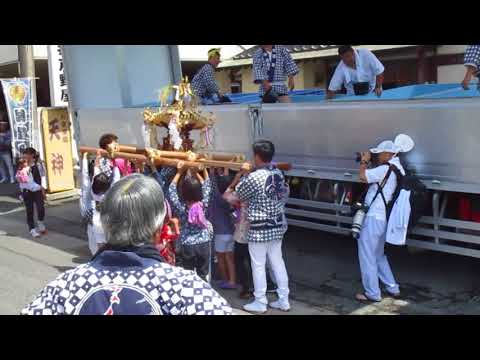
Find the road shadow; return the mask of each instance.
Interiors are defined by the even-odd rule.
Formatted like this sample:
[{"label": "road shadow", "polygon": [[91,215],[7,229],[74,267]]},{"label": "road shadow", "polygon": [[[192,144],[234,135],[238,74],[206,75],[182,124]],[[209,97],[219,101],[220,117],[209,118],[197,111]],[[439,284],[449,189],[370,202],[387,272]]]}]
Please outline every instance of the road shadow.
[{"label": "road shadow", "polygon": [[69,270],[74,269],[74,267],[62,266],[53,266],[59,273],[63,273]]},{"label": "road shadow", "polygon": [[72,257],[72,262],[78,264],[84,264],[91,260],[91,256],[84,255],[82,256],[77,256],[73,258]]},{"label": "road shadow", "polygon": [[362,290],[358,260],[356,241],[349,237],[334,235],[306,229],[290,227],[284,242],[284,257],[289,275],[292,292],[292,298],[316,306],[328,309],[339,314],[365,313],[370,314],[444,314],[471,313],[480,310],[480,280],[477,275],[480,270],[480,263],[478,259],[450,254],[430,251],[412,251],[406,247],[386,246],[386,252],[394,274],[400,285],[402,296],[399,300],[386,296],[381,303],[368,306],[355,300],[354,294]]},{"label": "road shadow", "polygon": [[18,185],[19,184],[11,184],[1,183],[0,186],[0,196],[2,196],[16,198],[19,193],[20,195],[20,191]]}]

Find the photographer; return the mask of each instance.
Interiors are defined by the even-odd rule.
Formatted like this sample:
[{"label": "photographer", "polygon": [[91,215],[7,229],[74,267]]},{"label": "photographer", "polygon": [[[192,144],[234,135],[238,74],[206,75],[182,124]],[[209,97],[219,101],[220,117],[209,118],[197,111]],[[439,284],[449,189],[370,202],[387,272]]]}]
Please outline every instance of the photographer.
[{"label": "photographer", "polygon": [[[394,172],[389,171],[391,164],[397,167],[404,176],[405,172],[396,154],[400,151],[393,141],[384,141],[368,152],[361,153],[360,172],[360,180],[369,185],[365,198],[364,204],[367,209],[365,218],[358,241],[358,252],[364,292],[355,296],[358,301],[375,302],[381,301],[381,293],[379,285],[379,278],[384,285],[388,294],[396,298],[400,295],[399,285],[396,283],[386,256],[384,250],[387,226],[387,205],[392,198],[397,186],[397,179]],[[376,167],[370,168],[372,154],[376,154]]]}]

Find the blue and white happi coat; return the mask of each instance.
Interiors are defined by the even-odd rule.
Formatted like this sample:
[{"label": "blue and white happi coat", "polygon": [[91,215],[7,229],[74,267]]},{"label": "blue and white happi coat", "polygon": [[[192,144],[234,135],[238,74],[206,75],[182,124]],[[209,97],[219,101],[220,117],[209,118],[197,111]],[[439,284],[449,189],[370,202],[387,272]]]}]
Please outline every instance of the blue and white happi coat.
[{"label": "blue and white happi coat", "polygon": [[243,178],[237,186],[236,191],[240,201],[247,203],[247,219],[249,223],[249,230],[247,236],[248,242],[266,242],[282,240],[287,227],[285,215],[285,205],[289,195],[289,188],[281,171],[272,165],[269,165],[258,169]]},{"label": "blue and white happi coat", "polygon": [[[211,223],[207,221],[208,223],[208,228],[203,228],[195,224],[190,223],[188,220],[188,216],[189,210],[186,204],[179,197],[177,184],[172,182],[169,187],[169,200],[175,215],[179,217],[181,230],[180,237],[179,239],[182,245],[197,245],[207,243],[211,241],[213,236],[213,229]],[[202,194],[203,198],[202,201],[203,209],[206,215],[208,211],[211,201],[212,186],[211,179],[207,179],[202,185]]]},{"label": "blue and white happi coat", "polygon": [[215,70],[213,66],[209,63],[207,63],[199,70],[192,80],[191,85],[192,90],[196,96],[202,99],[205,98],[211,98],[220,91],[219,87],[216,82],[215,77]]},{"label": "blue and white happi coat", "polygon": [[193,272],[149,258],[142,257],[132,252],[104,251],[88,263],[66,272],[60,275],[43,289],[34,301],[25,307],[20,313],[27,315],[184,315],[232,315],[232,310],[228,303],[208,284]]},{"label": "blue and white happi coat", "polygon": [[479,76],[480,74],[480,45],[471,45],[467,47],[464,58],[464,65],[466,65],[473,66],[477,71],[477,76]]},{"label": "blue and white happi coat", "polygon": [[299,69],[288,50],[284,47],[279,45],[274,45],[272,49],[272,58],[271,62],[266,51],[260,48],[256,51],[253,57],[253,62],[254,82],[260,84],[259,95],[262,96],[266,93],[261,83],[265,80],[272,82],[272,89],[279,95],[288,95],[288,89],[285,83],[288,76],[299,74]]}]

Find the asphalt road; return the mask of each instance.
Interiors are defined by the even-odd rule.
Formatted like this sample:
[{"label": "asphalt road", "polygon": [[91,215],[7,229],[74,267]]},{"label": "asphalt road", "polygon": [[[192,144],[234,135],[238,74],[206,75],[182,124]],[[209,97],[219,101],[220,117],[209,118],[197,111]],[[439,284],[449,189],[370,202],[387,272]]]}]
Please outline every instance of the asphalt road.
[{"label": "asphalt road", "polygon": [[[480,314],[480,280],[478,276],[480,269],[480,260],[453,255],[425,251],[413,252],[405,248],[392,247],[387,249],[394,273],[400,283],[403,297],[400,301],[386,298],[380,303],[366,306],[353,299],[355,292],[361,289],[355,242],[350,238],[296,228],[291,228],[287,234],[284,244],[285,259],[290,280],[292,310],[287,314],[294,315],[376,314]],[[61,272],[88,261],[89,253],[84,233],[81,227],[77,201],[60,201],[47,207],[46,223],[49,229],[48,235],[38,240],[31,239],[26,228],[24,210],[14,196],[14,189],[0,183],[0,314],[18,314],[22,307],[34,298],[41,288]],[[235,308],[239,309],[247,301],[238,299],[236,292],[232,290],[220,291]],[[270,310],[268,314],[282,315],[286,313]]]}]

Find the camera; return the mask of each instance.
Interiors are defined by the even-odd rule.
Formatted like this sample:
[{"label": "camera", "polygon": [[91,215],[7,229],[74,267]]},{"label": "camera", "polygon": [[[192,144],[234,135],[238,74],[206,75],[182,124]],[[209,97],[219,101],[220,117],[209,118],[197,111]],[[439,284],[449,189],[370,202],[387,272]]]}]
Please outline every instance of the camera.
[{"label": "camera", "polygon": [[[378,154],[374,153],[370,153],[371,157],[371,162],[375,164],[376,163],[377,163]],[[358,163],[362,162],[361,161],[361,154],[362,153],[359,152],[355,153],[355,161]]]},{"label": "camera", "polygon": [[356,152],[355,154],[356,158],[355,156],[355,160],[358,164],[361,160],[361,154],[360,152]]},{"label": "camera", "polygon": [[352,207],[352,212],[355,212],[352,223],[352,227],[351,229],[353,238],[358,239],[367,213],[369,209],[369,207],[361,203],[355,203]]}]

